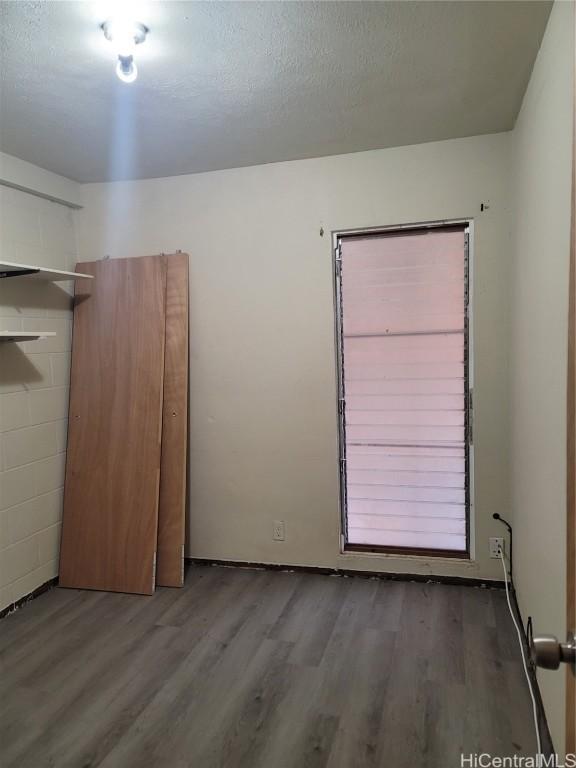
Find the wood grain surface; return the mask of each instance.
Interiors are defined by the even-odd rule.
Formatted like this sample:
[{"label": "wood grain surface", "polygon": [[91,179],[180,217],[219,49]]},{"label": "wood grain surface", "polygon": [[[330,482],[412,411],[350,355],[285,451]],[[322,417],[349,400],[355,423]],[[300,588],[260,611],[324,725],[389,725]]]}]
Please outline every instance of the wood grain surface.
[{"label": "wood grain surface", "polygon": [[188,408],[188,254],[177,253],[163,257],[166,268],[166,338],[165,345],[162,443],[158,529],[158,543],[156,581],[159,586],[181,587],[183,583],[187,460]]},{"label": "wood grain surface", "polygon": [[[572,208],[569,295],[568,351],[567,449],[567,625],[568,631],[576,632],[576,91],[574,97],[573,149],[572,172]],[[567,665],[566,676],[566,753],[576,753],[576,664]],[[576,58],[574,68],[576,78]]]},{"label": "wood grain surface", "polygon": [[483,751],[497,756],[534,755],[536,747],[530,700],[517,641],[503,590],[244,569],[200,566],[189,570],[182,590],[158,588],[153,598],[55,589],[2,620],[0,635],[0,751],[2,768],[375,768],[458,768],[461,756]]},{"label": "wood grain surface", "polygon": [[76,281],[68,443],[60,565],[61,586],[149,594],[153,593],[157,529],[165,332],[165,268],[160,256],[132,259],[117,259],[79,264],[77,270],[94,275],[94,280]]}]

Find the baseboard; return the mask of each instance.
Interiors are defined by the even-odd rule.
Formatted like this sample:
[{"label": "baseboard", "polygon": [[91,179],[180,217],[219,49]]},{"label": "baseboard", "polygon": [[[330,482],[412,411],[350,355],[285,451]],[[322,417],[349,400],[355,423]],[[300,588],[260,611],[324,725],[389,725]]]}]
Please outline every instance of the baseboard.
[{"label": "baseboard", "polygon": [[54,577],[41,585],[28,594],[20,598],[20,599],[0,610],[0,620],[19,608],[25,603],[33,600],[49,590],[58,583],[58,577]]},{"label": "baseboard", "polygon": [[504,582],[478,578],[389,572],[347,569],[330,568],[315,566],[310,566],[224,560],[209,558],[185,558],[186,563],[201,566],[215,566],[248,568],[266,570],[304,572],[335,576],[374,579],[431,583],[438,583],[486,588],[504,589]]}]

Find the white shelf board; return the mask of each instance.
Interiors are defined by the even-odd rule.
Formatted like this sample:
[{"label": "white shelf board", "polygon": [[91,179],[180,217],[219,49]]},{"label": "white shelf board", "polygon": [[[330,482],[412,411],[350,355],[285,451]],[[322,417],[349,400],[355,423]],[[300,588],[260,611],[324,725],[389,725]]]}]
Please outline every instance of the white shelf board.
[{"label": "white shelf board", "polygon": [[[81,278],[86,279],[93,279],[93,275],[46,268],[38,266],[0,261],[0,278],[9,279],[17,279],[17,277],[47,281],[59,281],[72,280]],[[32,270],[34,271],[23,275],[14,276],[6,275],[6,273],[22,271],[20,270]]]},{"label": "white shelf board", "polygon": [[57,336],[55,332],[45,331],[28,331],[24,332],[18,331],[0,331],[0,342],[20,342],[40,339]]}]

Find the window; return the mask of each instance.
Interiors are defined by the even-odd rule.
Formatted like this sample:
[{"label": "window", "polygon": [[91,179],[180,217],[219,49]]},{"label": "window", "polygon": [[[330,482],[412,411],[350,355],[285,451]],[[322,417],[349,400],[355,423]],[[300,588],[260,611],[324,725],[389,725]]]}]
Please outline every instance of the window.
[{"label": "window", "polygon": [[340,419],[343,519],[346,548],[459,555],[468,555],[469,482],[468,387],[468,238],[466,225],[457,225],[338,236],[337,243],[337,298],[339,349]]}]

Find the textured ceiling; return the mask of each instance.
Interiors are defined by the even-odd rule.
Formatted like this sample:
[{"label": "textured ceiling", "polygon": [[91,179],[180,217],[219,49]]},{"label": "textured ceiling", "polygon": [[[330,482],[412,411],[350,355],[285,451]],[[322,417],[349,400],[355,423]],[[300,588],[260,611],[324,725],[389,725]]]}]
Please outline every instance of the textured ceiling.
[{"label": "textured ceiling", "polygon": [[114,54],[98,27],[116,3],[68,2],[0,2],[0,150],[81,182],[156,177],[402,145],[508,130],[513,126],[548,17],[550,2],[135,2],[137,18],[152,29],[147,42],[136,51],[140,74],[133,86],[120,83],[114,73]]}]

